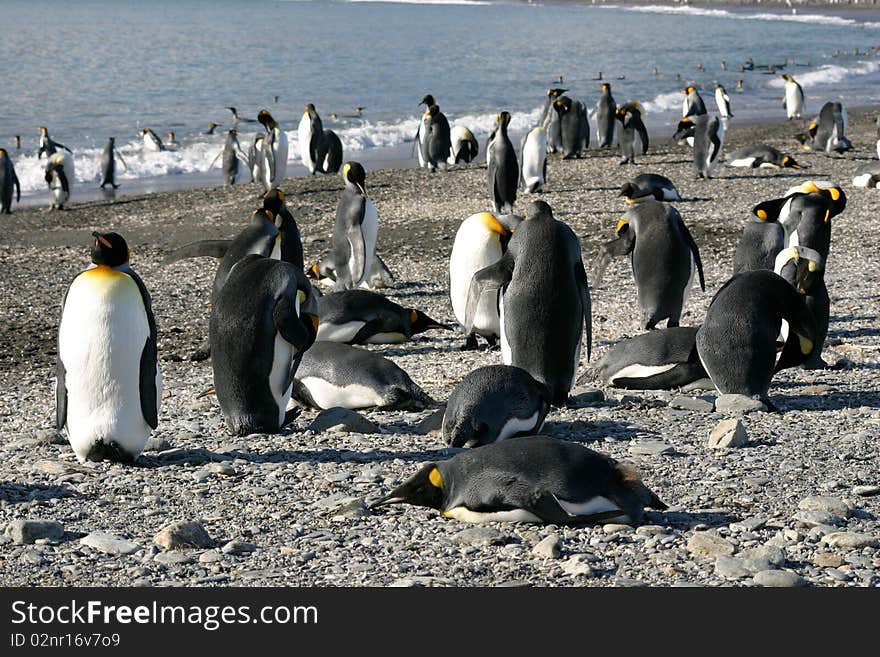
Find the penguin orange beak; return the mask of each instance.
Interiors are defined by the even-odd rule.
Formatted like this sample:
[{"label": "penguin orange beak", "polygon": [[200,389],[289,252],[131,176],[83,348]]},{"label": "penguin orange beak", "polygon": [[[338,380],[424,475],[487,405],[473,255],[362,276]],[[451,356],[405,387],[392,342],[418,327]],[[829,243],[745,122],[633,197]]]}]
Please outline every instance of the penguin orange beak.
[{"label": "penguin orange beak", "polygon": [[107,239],[102,236],[96,231],[92,233],[92,234],[99,243],[105,247],[109,249],[113,248],[111,243]]},{"label": "penguin orange beak", "polygon": [[306,313],[307,317],[310,319],[316,333],[317,333],[319,325],[319,317],[316,315],[308,313]]}]

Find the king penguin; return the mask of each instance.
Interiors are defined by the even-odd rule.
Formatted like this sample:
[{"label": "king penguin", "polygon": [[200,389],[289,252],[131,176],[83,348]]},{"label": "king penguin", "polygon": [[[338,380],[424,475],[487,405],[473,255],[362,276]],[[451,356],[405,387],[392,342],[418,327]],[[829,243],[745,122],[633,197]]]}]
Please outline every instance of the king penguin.
[{"label": "king penguin", "polygon": [[556,154],[562,147],[562,138],[560,117],[554,108],[555,101],[561,97],[567,90],[559,88],[548,89],[546,93],[547,98],[543,107],[540,124],[544,127],[547,132],[548,146],[548,154]]},{"label": "king penguin", "polygon": [[752,216],[745,224],[742,235],[735,251],[733,269],[733,275],[746,271],[761,270],[774,270],[776,257],[784,246],[784,231],[782,225],[777,221],[777,217],[772,217],[759,206],[753,209]]},{"label": "king penguin", "polygon": [[469,163],[475,161],[479,152],[479,143],[473,134],[471,130],[464,126],[456,125],[451,129],[450,141],[451,139],[451,149],[448,164]]},{"label": "king penguin", "polygon": [[107,185],[111,185],[113,189],[119,188],[115,181],[116,168],[115,159],[118,157],[126,169],[128,168],[120,153],[115,150],[115,138],[110,136],[102,154],[101,163],[102,180],[100,186],[103,190]]},{"label": "king penguin", "polygon": [[450,155],[451,143],[451,136],[449,124],[446,117],[436,104],[430,106],[422,122],[422,132],[420,145],[421,153],[421,158],[430,172],[436,171],[438,165],[445,169]]},{"label": "king penguin", "polygon": [[566,402],[574,382],[580,358],[582,343],[586,342],[588,360],[591,348],[592,328],[590,294],[578,239],[569,226],[554,219],[549,205],[541,200],[529,203],[527,217],[516,229],[502,258],[474,274],[469,290],[465,316],[465,331],[471,333],[484,291],[501,290],[499,321],[503,364],[521,367],[548,388],[550,404],[560,405]]},{"label": "king penguin", "polygon": [[488,189],[495,213],[511,214],[513,210],[516,197],[519,174],[519,169],[515,151],[508,135],[508,127],[512,117],[509,112],[503,111],[497,116],[495,130],[490,138],[487,150],[488,172]]},{"label": "king penguin", "polygon": [[65,150],[72,154],[72,150],[60,143],[53,140],[50,136],[46,127],[40,127],[39,129],[40,133],[38,155],[38,159],[40,159],[44,153],[48,157],[56,153],[56,151],[60,149]]},{"label": "king penguin", "polygon": [[594,280],[597,286],[611,257],[630,255],[633,274],[636,284],[638,300],[642,315],[642,326],[649,331],[665,318],[669,327],[678,326],[682,311],[688,298],[695,273],[699,273],[700,287],[705,290],[702,265],[698,248],[679,213],[673,206],[653,200],[647,199],[630,207],[616,225],[617,239],[602,245],[595,269]]},{"label": "king penguin", "polygon": [[682,107],[682,117],[697,116],[708,114],[704,102],[695,86],[689,86],[683,90],[684,97]]},{"label": "king penguin", "polygon": [[620,462],[578,444],[547,436],[523,436],[491,444],[476,450],[466,450],[445,461],[428,463],[409,479],[376,502],[370,508],[403,503],[435,509],[446,517],[469,523],[508,522],[550,523],[558,525],[576,525],[608,521],[613,518],[632,524],[640,524],[646,507],[659,510],[668,508],[657,495],[643,484],[635,467],[631,463]]},{"label": "king penguin", "polygon": [[[635,157],[637,152],[643,155],[647,153],[649,146],[649,139],[647,130],[642,119],[642,106],[636,102],[632,102],[619,107],[615,112],[615,118],[621,122],[621,129],[619,137],[620,150],[623,156],[620,164],[635,164]],[[636,144],[637,138],[639,142],[638,148]]]},{"label": "king penguin", "polygon": [[321,169],[321,164],[318,152],[324,133],[322,120],[316,111],[314,104],[310,103],[305,106],[305,110],[298,126],[298,139],[300,154],[303,164],[312,176]]},{"label": "king penguin", "polygon": [[803,300],[815,319],[817,332],[814,350],[802,366],[806,369],[822,369],[828,366],[821,356],[827,334],[830,316],[830,298],[824,281],[825,261],[815,250],[802,246],[795,246],[781,251],[776,258],[774,271],[792,285],[799,294],[803,295]]},{"label": "king penguin", "polygon": [[615,120],[616,104],[611,93],[611,83],[603,83],[601,86],[602,93],[596,105],[595,110],[596,128],[597,140],[599,148],[609,148],[613,145],[615,128]]},{"label": "king penguin", "polygon": [[44,178],[53,195],[52,209],[62,210],[65,203],[70,199],[71,187],[75,175],[73,157],[69,152],[57,151],[48,157],[44,172]]},{"label": "king penguin", "polygon": [[151,128],[144,128],[142,132],[143,136],[143,139],[146,150],[157,152],[161,152],[167,150],[161,140]]},{"label": "king penguin", "polygon": [[724,123],[716,116],[702,115],[685,117],[679,122],[676,133],[672,136],[675,141],[693,137],[693,171],[696,179],[711,179],[715,168],[720,159],[723,146],[725,131]]},{"label": "king penguin", "polygon": [[807,132],[797,135],[805,150],[822,151],[829,154],[833,152],[840,154],[853,149],[852,143],[845,135],[847,120],[846,112],[841,103],[837,102],[827,102],[823,106],[818,117],[809,124]]},{"label": "king penguin", "polygon": [[258,113],[258,122],[265,127],[266,133],[262,142],[261,159],[262,180],[264,192],[279,187],[286,176],[288,155],[288,139],[286,133],[268,111],[264,109]]},{"label": "king penguin", "polygon": [[880,189],[880,160],[873,160],[859,167],[855,172],[853,176],[852,183],[854,187],[871,188]]},{"label": "king penguin", "polygon": [[11,214],[11,208],[14,190],[16,194],[16,202],[20,202],[20,183],[15,171],[14,165],[11,157],[5,149],[0,148],[0,213],[5,214]]},{"label": "king penguin", "polygon": [[314,343],[318,325],[318,320],[312,288],[302,271],[289,263],[251,254],[238,261],[233,267],[212,308],[210,327],[210,337],[214,388],[229,431],[233,435],[242,436],[254,433],[277,433],[298,415],[298,409],[287,411],[292,392],[294,376],[305,351]]},{"label": "king penguin", "polygon": [[343,179],[345,183],[337,208],[334,230],[331,242],[331,255],[335,268],[336,278],[335,291],[358,288],[369,279],[374,256],[378,232],[378,213],[375,205],[367,194],[365,183],[365,170],[359,162],[348,162],[343,167]]},{"label": "king penguin", "polygon": [[660,201],[681,201],[682,197],[672,181],[668,178],[659,174],[646,173],[637,175],[629,182],[624,184],[621,188],[619,195],[626,197],[627,204],[632,204],[650,198]]},{"label": "king penguin", "polygon": [[730,99],[724,87],[721,83],[716,83],[714,97],[720,116],[725,120],[733,117],[730,105]]},{"label": "king penguin", "polygon": [[553,108],[559,116],[562,140],[561,145],[564,159],[580,158],[589,147],[590,139],[590,131],[586,108],[582,102],[563,95],[553,102]]},{"label": "king penguin", "polygon": [[785,81],[784,88],[783,105],[786,111],[788,119],[801,119],[805,108],[805,96],[801,85],[795,80],[791,74],[785,73],[782,76]]},{"label": "king penguin", "polygon": [[523,136],[521,147],[521,158],[522,164],[520,180],[523,189],[529,193],[535,193],[542,192],[546,181],[547,159],[547,139],[546,130],[541,126],[536,126]]},{"label": "king penguin", "polygon": [[740,167],[779,169],[786,168],[799,169],[803,168],[792,157],[767,144],[755,144],[742,147],[731,152],[727,157],[727,166]]},{"label": "king penguin", "polygon": [[218,158],[222,158],[222,168],[225,181],[228,186],[234,185],[238,177],[240,161],[246,165],[248,164],[246,155],[243,153],[237,137],[237,130],[233,128],[228,131],[223,150],[217,155],[211,165],[212,169]]},{"label": "king penguin", "polygon": [[71,446],[79,462],[109,460],[131,462],[139,456],[145,446],[151,431],[157,427],[162,388],[162,382],[157,360],[157,336],[150,295],[140,278],[130,267],[128,244],[118,233],[95,233],[91,257],[93,265],[75,277],[65,294],[59,328],[56,391],[57,429],[66,429]]}]

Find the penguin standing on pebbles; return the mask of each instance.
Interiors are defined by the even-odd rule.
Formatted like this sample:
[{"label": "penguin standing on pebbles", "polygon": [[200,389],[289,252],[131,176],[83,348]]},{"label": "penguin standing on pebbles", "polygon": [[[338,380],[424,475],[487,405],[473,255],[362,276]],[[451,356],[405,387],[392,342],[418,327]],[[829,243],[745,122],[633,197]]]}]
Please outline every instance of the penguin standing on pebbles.
[{"label": "penguin standing on pebbles", "polygon": [[803,90],[800,84],[795,80],[791,74],[786,73],[782,75],[785,82],[784,88],[783,105],[786,111],[788,119],[801,119],[804,111],[805,103],[805,98]]},{"label": "penguin standing on pebbles", "polygon": [[347,162],[343,168],[343,178],[345,185],[337,207],[336,219],[331,244],[332,259],[335,267],[336,283],[334,289],[338,291],[360,287],[369,278],[374,257],[378,230],[378,214],[374,203],[367,195],[365,184],[365,170],[359,162]]},{"label": "penguin standing on pebbles", "polygon": [[682,118],[672,139],[679,141],[685,139],[693,138],[693,168],[696,179],[711,179],[715,168],[721,156],[725,132],[724,124],[717,117],[704,114],[699,116]]},{"label": "penguin standing on pebbles", "polygon": [[815,348],[803,365],[804,369],[822,369],[828,366],[821,356],[828,329],[830,314],[830,300],[824,280],[825,261],[815,250],[802,246],[794,246],[780,252],[776,258],[774,271],[792,285],[803,297],[804,301],[815,319],[817,332]]},{"label": "penguin standing on pebbles", "polygon": [[11,207],[14,190],[16,194],[16,202],[20,202],[20,183],[18,178],[10,154],[4,149],[0,148],[0,213],[5,214],[11,214]]},{"label": "penguin standing on pebbles", "polygon": [[502,111],[497,117],[495,130],[490,138],[487,150],[488,170],[488,189],[495,213],[509,214],[513,212],[519,177],[519,168],[515,151],[508,135],[508,126],[511,120],[510,112]]},{"label": "penguin standing on pebbles", "polygon": [[753,211],[753,217],[745,224],[742,235],[736,249],[734,257],[733,274],[756,270],[774,270],[776,257],[784,247],[784,230],[781,224],[758,206]]},{"label": "penguin standing on pebbles", "polygon": [[450,127],[447,119],[437,105],[432,105],[428,109],[422,123],[423,134],[420,142],[421,158],[431,173],[436,171],[438,165],[445,169],[452,145]]},{"label": "penguin standing on pebbles", "polygon": [[53,195],[52,210],[63,210],[65,203],[69,200],[71,192],[71,185],[74,179],[74,168],[73,159],[70,153],[55,152],[48,159],[44,172],[44,178]]},{"label": "penguin standing on pebbles", "polygon": [[286,133],[268,111],[264,109],[258,113],[258,120],[265,129],[266,133],[262,141],[260,160],[260,166],[264,191],[279,187],[286,176],[288,153],[288,139]]},{"label": "penguin standing on pebbles", "polygon": [[120,186],[115,183],[115,176],[116,170],[115,159],[118,157],[125,168],[128,168],[120,153],[115,150],[115,138],[110,136],[102,154],[101,162],[102,180],[100,186],[103,190],[107,185],[111,185],[114,190]]},{"label": "penguin standing on pebbles", "polygon": [[[619,140],[622,156],[621,165],[630,164],[635,164],[635,157],[638,152],[643,155],[647,153],[649,146],[648,132],[642,120],[642,106],[636,102],[632,102],[619,107],[615,112],[616,119],[621,122],[621,128],[619,136]],[[638,138],[639,144],[635,143]]]},{"label": "penguin standing on pebbles", "polygon": [[723,85],[719,83],[716,83],[715,94],[714,93],[715,100],[720,116],[725,120],[733,117],[730,105],[730,99]]},{"label": "penguin standing on pebbles", "polygon": [[833,152],[840,154],[853,149],[852,143],[845,135],[847,120],[847,115],[840,102],[827,102],[823,106],[818,117],[809,124],[806,132],[797,136],[806,150],[824,151],[829,154]]},{"label": "penguin standing on pebbles", "polygon": [[65,294],[58,334],[58,352],[56,390],[56,417],[58,430],[66,429],[71,446],[79,462],[107,460],[130,462],[136,459],[144,448],[151,432],[158,424],[158,413],[162,392],[162,382],[157,360],[157,336],[150,295],[138,275],[131,269],[128,245],[121,235],[95,232],[91,258],[94,265],[75,277]]},{"label": "penguin standing on pebbles", "polygon": [[613,145],[615,128],[615,120],[616,104],[611,93],[611,83],[603,83],[601,86],[602,93],[596,105],[595,110],[596,128],[597,140],[599,148],[608,148]]},{"label": "penguin standing on pebbles", "polygon": [[586,108],[581,101],[564,96],[554,101],[553,108],[559,116],[561,130],[563,159],[580,158],[589,147],[590,139],[590,131]]},{"label": "penguin standing on pebbles", "polygon": [[536,126],[524,135],[521,146],[521,172],[520,179],[522,187],[529,193],[542,193],[546,179],[547,159],[547,145],[546,130],[540,126]]},{"label": "penguin standing on pebbles", "polygon": [[548,154],[556,154],[562,147],[562,136],[560,116],[554,109],[554,103],[568,90],[559,88],[552,88],[545,93],[547,97],[543,108],[540,123],[545,129],[547,133],[548,146]]},{"label": "penguin standing on pebbles", "polygon": [[391,504],[404,503],[436,509],[444,516],[471,523],[504,522],[524,522],[575,525],[601,522],[615,518],[631,524],[640,524],[646,507],[663,511],[667,506],[643,484],[635,467],[631,463],[621,462],[577,444],[546,436],[524,436],[502,441],[474,450],[466,450],[445,461],[425,464],[415,475],[373,504],[371,508]]}]

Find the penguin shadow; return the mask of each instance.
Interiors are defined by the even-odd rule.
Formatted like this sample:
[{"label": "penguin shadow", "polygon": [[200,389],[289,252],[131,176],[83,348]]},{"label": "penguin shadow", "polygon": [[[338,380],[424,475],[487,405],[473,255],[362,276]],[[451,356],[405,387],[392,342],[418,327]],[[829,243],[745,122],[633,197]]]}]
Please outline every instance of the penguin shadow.
[{"label": "penguin shadow", "polygon": [[680,529],[690,529],[698,525],[704,525],[710,528],[725,526],[742,519],[737,514],[721,511],[700,511],[692,512],[667,510],[663,512],[649,512],[645,514],[646,523],[650,521]]},{"label": "penguin shadow", "polygon": [[858,337],[869,337],[880,336],[880,327],[861,327],[863,328],[849,329],[841,329],[829,330],[828,335],[829,338],[838,338],[842,339]]},{"label": "penguin shadow", "polygon": [[0,500],[10,504],[25,503],[34,501],[65,498],[75,498],[84,499],[94,497],[90,495],[85,495],[64,485],[24,484],[12,482],[0,482]]},{"label": "penguin shadow", "polygon": [[880,393],[871,391],[836,390],[820,396],[812,394],[798,394],[783,396],[777,396],[773,399],[780,411],[816,410],[817,406],[821,410],[830,411],[848,409],[856,409],[864,407],[875,408],[880,408]]},{"label": "penguin shadow", "polygon": [[730,180],[740,180],[757,179],[761,180],[772,179],[805,179],[814,177],[818,174],[812,173],[797,173],[793,172],[789,173],[783,173],[764,174],[751,174],[725,175],[724,178]]},{"label": "penguin shadow", "polygon": [[565,421],[561,420],[546,420],[540,431],[540,435],[547,435],[566,440],[579,443],[592,443],[610,437],[618,441],[630,441],[638,437],[643,437],[647,434],[656,435],[658,433],[648,430],[636,429],[625,424],[609,420],[596,421],[584,420]]},{"label": "penguin shadow", "polygon": [[412,341],[396,345],[376,345],[383,347],[380,351],[385,356],[404,356],[424,354],[435,354],[439,351],[444,351],[448,348],[446,340],[424,338],[416,342]]},{"label": "penguin shadow", "polygon": [[398,459],[406,461],[420,463],[430,461],[445,460],[459,451],[448,448],[441,448],[430,450],[417,450],[396,451],[379,449],[368,452],[357,452],[346,449],[325,448],[318,450],[275,450],[264,452],[253,452],[234,450],[223,453],[224,460],[240,459],[255,463],[300,463],[305,462],[340,463],[366,463],[388,461]]},{"label": "penguin shadow", "polygon": [[214,462],[228,461],[236,458],[228,453],[216,453],[204,448],[181,448],[172,450],[166,454],[142,454],[131,467],[153,469],[177,465],[202,465]]}]

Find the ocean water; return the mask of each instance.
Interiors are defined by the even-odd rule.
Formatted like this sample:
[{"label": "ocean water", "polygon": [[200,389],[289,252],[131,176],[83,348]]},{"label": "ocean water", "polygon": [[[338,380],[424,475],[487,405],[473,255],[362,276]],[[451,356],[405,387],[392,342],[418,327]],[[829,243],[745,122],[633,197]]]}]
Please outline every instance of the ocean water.
[{"label": "ocean water", "polygon": [[[114,136],[128,168],[116,170],[121,192],[221,183],[221,171],[209,168],[231,126],[230,105],[249,118],[266,107],[286,129],[290,142],[289,174],[302,176],[296,130],[305,103],[314,102],[325,126],[341,136],[346,157],[374,165],[411,158],[411,142],[418,124],[420,98],[431,92],[452,124],[468,125],[483,144],[499,110],[512,111],[514,133],[536,123],[546,91],[561,75],[570,94],[592,106],[599,96],[599,70],[618,101],[639,100],[646,109],[648,126],[671,133],[680,113],[683,86],[697,84],[712,112],[715,80],[728,88],[736,122],[783,118],[781,72],[792,72],[805,89],[808,113],[817,112],[825,100],[840,99],[846,106],[880,104],[880,15],[868,12],[828,15],[801,8],[800,13],[651,6],[626,7],[449,0],[394,2],[353,1],[131,0],[3,0],[4,33],[0,61],[4,74],[0,121],[0,145],[12,153],[25,195],[35,202],[49,197],[36,154],[39,125],[75,152],[76,166],[73,199],[96,193],[101,151],[108,136]],[[145,150],[140,130],[146,126],[161,136],[172,130],[180,146],[160,153]],[[750,57],[757,66],[793,63],[771,75],[764,67],[742,73],[737,68]],[[239,124],[239,140],[246,149],[260,124]],[[203,135],[210,121],[221,124],[214,135]],[[21,134],[22,150],[14,151],[12,136]],[[737,79],[743,79],[743,92],[735,93]],[[365,107],[361,117],[353,116],[356,106]]]}]

